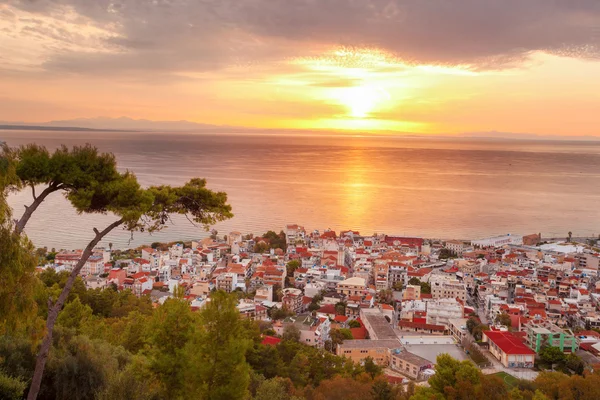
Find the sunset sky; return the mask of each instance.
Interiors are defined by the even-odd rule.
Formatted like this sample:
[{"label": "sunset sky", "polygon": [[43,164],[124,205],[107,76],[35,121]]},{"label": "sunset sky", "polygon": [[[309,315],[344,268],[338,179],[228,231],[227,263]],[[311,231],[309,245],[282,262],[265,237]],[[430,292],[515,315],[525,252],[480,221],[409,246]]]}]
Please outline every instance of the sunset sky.
[{"label": "sunset sky", "polygon": [[209,124],[265,128],[357,130],[371,132],[390,131],[437,134],[496,131],[547,135],[600,136],[600,1],[594,0],[102,0],[4,0],[0,6],[0,121],[38,122],[102,116],[168,120],[186,120]]}]

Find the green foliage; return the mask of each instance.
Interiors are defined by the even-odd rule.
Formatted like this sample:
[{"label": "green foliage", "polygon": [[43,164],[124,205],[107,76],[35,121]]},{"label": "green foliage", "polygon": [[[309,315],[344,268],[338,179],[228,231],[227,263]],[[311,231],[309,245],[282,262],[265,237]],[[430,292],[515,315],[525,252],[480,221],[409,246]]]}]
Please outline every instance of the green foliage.
[{"label": "green foliage", "polygon": [[290,312],[284,308],[279,308],[275,307],[269,310],[269,315],[271,319],[275,321],[284,319],[289,316],[293,315],[294,314]]},{"label": "green foliage", "polygon": [[120,370],[129,360],[129,354],[121,348],[112,346],[101,340],[92,340],[85,336],[72,336],[72,330],[56,327],[56,343],[50,355],[39,395],[44,398],[67,399],[86,399],[93,398],[95,394],[104,388],[112,374]]},{"label": "green foliage", "polygon": [[412,277],[408,282],[409,285],[420,285],[421,282],[419,278],[415,277]]},{"label": "green foliage", "polygon": [[269,245],[264,242],[259,242],[255,244],[253,250],[254,253],[262,253],[260,254],[267,252],[269,249]]},{"label": "green foliage", "polygon": [[347,306],[346,302],[342,301],[341,301],[335,304],[335,311],[336,315],[345,315],[346,311],[346,306]]},{"label": "green foliage", "polygon": [[34,300],[34,292],[38,281],[35,276],[35,269],[38,261],[33,251],[33,247],[26,237],[15,234],[13,225],[5,214],[6,219],[2,222],[3,217],[0,215],[0,333],[13,333],[17,331],[26,329],[31,326],[36,315],[37,309]]},{"label": "green foliage", "polygon": [[374,361],[371,357],[367,357],[364,361],[364,365],[365,371],[368,374],[373,378],[377,376],[382,374],[382,368],[374,362]]},{"label": "green foliage", "polygon": [[275,249],[281,249],[285,252],[287,248],[286,239],[286,234],[282,231],[278,234],[273,231],[269,231],[261,237],[268,240],[270,248]]},{"label": "green foliage", "polygon": [[331,329],[330,334],[330,336],[333,348],[335,350],[338,344],[342,344],[345,340],[352,340],[353,338],[351,331],[348,329],[341,328],[339,329]]},{"label": "green foliage", "polygon": [[480,324],[479,323],[478,321],[475,317],[471,317],[467,320],[466,325],[468,332],[472,334],[475,327]]},{"label": "green foliage", "polygon": [[511,327],[511,320],[510,316],[506,313],[501,313],[496,316],[495,321],[497,323],[503,325],[507,327]]},{"label": "green foliage", "polygon": [[442,248],[440,251],[439,255],[439,259],[442,260],[448,259],[451,258],[455,258],[456,256],[452,251],[446,248]]},{"label": "green foliage", "polygon": [[469,361],[459,361],[446,354],[442,354],[437,357],[436,364],[436,374],[428,380],[431,387],[435,392],[449,396],[464,398],[469,398],[464,396],[468,393],[474,391],[476,386],[480,383],[482,373],[474,364]]},{"label": "green foliage", "polygon": [[186,375],[188,391],[194,397],[206,399],[242,399],[246,397],[249,380],[249,367],[245,360],[245,355],[251,344],[248,334],[240,320],[235,298],[221,291],[217,291],[211,296],[211,300],[202,310],[200,314],[201,329],[186,349],[191,356],[193,368],[189,368]]},{"label": "green foliage", "polygon": [[277,377],[266,380],[263,381],[258,388],[254,397],[254,400],[286,400],[290,399],[290,396],[293,389],[293,385],[291,380]]},{"label": "green foliage", "polygon": [[173,298],[166,301],[162,306],[157,309],[149,323],[148,336],[149,348],[147,354],[151,360],[149,368],[164,385],[166,393],[170,393],[173,397],[183,396],[186,380],[184,374],[189,365],[189,355],[186,347],[193,337],[198,336],[197,322],[199,317],[191,311],[189,305],[183,299]]},{"label": "green foliage", "polygon": [[301,337],[301,333],[299,329],[296,325],[292,324],[289,324],[284,327],[282,338],[283,340],[294,341],[299,342]]},{"label": "green foliage", "polygon": [[28,328],[31,324],[36,315],[36,306],[33,295],[37,281],[35,277],[35,269],[38,263],[38,257],[34,252],[34,247],[26,237],[15,234],[11,210],[7,203],[7,196],[13,191],[23,187],[17,176],[17,152],[2,144],[0,155],[0,334],[7,333],[14,333]]},{"label": "green foliage", "polygon": [[352,319],[354,320],[350,320],[348,323],[349,328],[360,328],[361,326],[360,322],[357,322],[359,321]]},{"label": "green foliage", "polygon": [[539,356],[541,360],[545,363],[550,365],[552,364],[561,363],[565,361],[565,357],[564,353],[559,349],[561,348],[550,346],[542,348],[539,352]]},{"label": "green foliage", "polygon": [[585,369],[585,363],[575,354],[570,354],[566,357],[565,361],[566,367],[573,371],[577,374],[582,376]]},{"label": "green foliage", "polygon": [[287,276],[288,278],[293,277],[294,273],[301,265],[301,263],[297,260],[292,260],[288,262],[286,266],[286,270]]},{"label": "green foliage", "polygon": [[59,316],[57,322],[64,327],[74,329],[79,333],[82,325],[87,323],[92,317],[92,310],[89,306],[82,304],[78,297],[72,301],[67,304],[62,311]]},{"label": "green foliage", "polygon": [[11,376],[0,370],[0,399],[11,400],[17,400],[22,399],[24,392],[27,387],[27,383],[20,378],[16,378]]}]

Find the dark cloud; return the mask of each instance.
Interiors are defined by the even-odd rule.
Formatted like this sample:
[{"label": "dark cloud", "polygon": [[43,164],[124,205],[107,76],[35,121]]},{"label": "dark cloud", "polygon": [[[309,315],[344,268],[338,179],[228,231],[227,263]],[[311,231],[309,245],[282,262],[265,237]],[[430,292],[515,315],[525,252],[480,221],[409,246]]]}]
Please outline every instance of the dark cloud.
[{"label": "dark cloud", "polygon": [[[315,46],[364,46],[380,48],[407,62],[445,64],[468,64],[481,69],[515,67],[536,50],[571,57],[600,58],[600,1],[596,0],[157,0],[151,1],[129,0],[21,0],[8,3],[27,11],[59,19],[70,9],[116,34],[107,40],[107,47],[114,46],[120,50],[112,54],[100,54],[92,57],[75,52],[58,54],[46,64],[46,68],[80,72],[99,72],[131,70],[196,71],[215,69],[234,64],[270,62],[296,56],[310,56]],[[74,40],[68,33],[52,30],[49,34],[55,40]]]}]

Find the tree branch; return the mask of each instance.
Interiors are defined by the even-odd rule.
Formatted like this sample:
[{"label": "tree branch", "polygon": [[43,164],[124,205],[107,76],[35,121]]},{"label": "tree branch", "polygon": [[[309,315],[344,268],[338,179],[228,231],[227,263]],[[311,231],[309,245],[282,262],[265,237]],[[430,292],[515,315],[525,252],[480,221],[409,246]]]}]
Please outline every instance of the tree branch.
[{"label": "tree branch", "polygon": [[33,183],[30,185],[32,190],[32,194],[34,201],[37,200],[36,192],[35,190],[35,186]]},{"label": "tree branch", "polygon": [[119,219],[106,227],[104,230],[100,231],[94,228],[95,236],[87,245],[80,259],[69,276],[65,285],[58,298],[49,309],[46,324],[46,334],[43,339],[40,349],[37,356],[35,369],[27,399],[30,400],[35,400],[39,392],[45,366],[52,342],[53,330],[55,323],[62,308],[73,286],[75,281],[81,270],[92,254],[95,247],[101,240],[105,236],[114,229],[123,223],[124,219]]},{"label": "tree branch", "polygon": [[48,195],[58,190],[57,187],[51,184],[39,194],[36,198],[34,192],[34,201],[29,206],[25,206],[25,211],[22,216],[18,221],[15,226],[15,232],[18,236],[22,233],[27,223],[32,215]]},{"label": "tree branch", "polygon": [[199,228],[199,227],[195,222],[190,219],[187,213],[184,213],[184,215],[189,222],[195,227]]}]

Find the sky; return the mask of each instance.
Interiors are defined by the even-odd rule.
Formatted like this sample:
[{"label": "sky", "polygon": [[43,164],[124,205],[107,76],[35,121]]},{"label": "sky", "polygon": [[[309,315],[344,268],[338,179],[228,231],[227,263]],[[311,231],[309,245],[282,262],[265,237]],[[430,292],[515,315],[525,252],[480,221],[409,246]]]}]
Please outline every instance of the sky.
[{"label": "sky", "polygon": [[435,134],[500,131],[543,135],[600,136],[600,0],[137,0],[0,0],[0,121],[40,122],[104,116],[167,121],[184,120],[207,124],[260,128],[341,130]]}]

